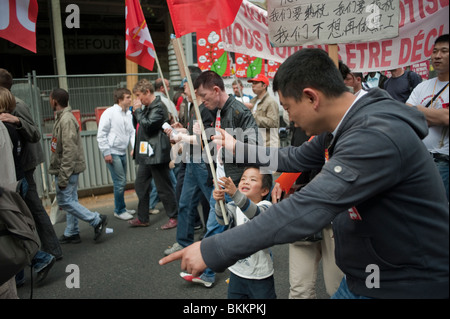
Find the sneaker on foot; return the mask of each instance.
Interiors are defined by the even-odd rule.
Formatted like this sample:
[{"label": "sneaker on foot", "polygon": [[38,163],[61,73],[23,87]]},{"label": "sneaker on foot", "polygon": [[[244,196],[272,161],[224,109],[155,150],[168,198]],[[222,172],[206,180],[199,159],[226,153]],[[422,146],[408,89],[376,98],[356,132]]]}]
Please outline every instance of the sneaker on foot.
[{"label": "sneaker on foot", "polygon": [[94,232],[94,240],[97,241],[102,235],[105,231],[107,223],[107,216],[103,215],[100,215],[101,220],[100,221],[96,227],[95,225]]},{"label": "sneaker on foot", "polygon": [[134,215],[136,212],[136,210],[132,210],[126,209],[126,212],[129,214]]},{"label": "sneaker on foot", "polygon": [[213,283],[214,282],[209,281],[205,278],[199,277],[195,277],[191,274],[185,272],[181,272],[180,275],[184,280],[195,283],[203,285],[208,288],[212,287]]},{"label": "sneaker on foot", "polygon": [[161,229],[164,230],[171,229],[177,227],[177,219],[173,218],[169,218],[169,221],[165,224],[161,226]]},{"label": "sneaker on foot", "polygon": [[164,254],[167,256],[175,252],[183,249],[183,247],[179,244],[177,242],[173,244],[172,247],[169,248],[164,251]]},{"label": "sneaker on foot", "polygon": [[158,209],[151,209],[150,208],[149,213],[155,215],[160,213],[160,210]]},{"label": "sneaker on foot", "polygon": [[129,222],[130,226],[135,227],[145,227],[149,226],[149,222],[143,223],[145,222],[141,222],[138,218],[134,218],[134,219],[128,221],[128,224]]},{"label": "sneaker on foot", "polygon": [[129,213],[126,211],[120,214],[114,213],[114,216],[122,220],[129,220],[133,218],[133,216]]},{"label": "sneaker on foot", "polygon": [[68,236],[62,235],[59,239],[59,243],[62,244],[72,243],[73,244],[77,244],[81,242],[81,239],[79,234],[74,234],[76,235]]}]

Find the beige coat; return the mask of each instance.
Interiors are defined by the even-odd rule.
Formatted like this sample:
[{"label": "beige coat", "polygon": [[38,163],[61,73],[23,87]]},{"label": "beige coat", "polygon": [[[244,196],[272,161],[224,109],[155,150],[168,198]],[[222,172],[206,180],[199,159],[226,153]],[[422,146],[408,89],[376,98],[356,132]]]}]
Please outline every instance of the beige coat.
[{"label": "beige coat", "polygon": [[51,156],[50,161],[49,174],[58,176],[58,186],[63,188],[67,186],[69,178],[72,174],[77,174],[83,172],[86,168],[84,153],[79,129],[79,125],[75,117],[71,112],[71,107],[67,107],[56,113],[56,120],[53,128],[51,146]]},{"label": "beige coat", "polygon": [[[279,139],[279,107],[277,102],[266,91],[266,93],[257,106],[257,108],[253,115],[257,124],[259,128],[263,129],[262,134],[261,134],[264,138],[266,148],[267,147],[279,147],[280,144]],[[257,96],[251,100],[251,104],[255,105],[257,100]]]}]

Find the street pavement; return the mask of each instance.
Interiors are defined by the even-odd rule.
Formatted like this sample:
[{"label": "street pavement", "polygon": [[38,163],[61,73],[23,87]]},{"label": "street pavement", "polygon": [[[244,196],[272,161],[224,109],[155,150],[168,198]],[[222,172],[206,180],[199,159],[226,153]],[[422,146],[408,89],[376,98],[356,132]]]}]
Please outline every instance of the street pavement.
[{"label": "street pavement", "polygon": [[[175,242],[176,229],[164,230],[159,229],[168,219],[160,202],[157,207],[162,213],[150,216],[150,227],[130,228],[127,222],[115,218],[113,214],[114,202],[112,194],[79,199],[82,204],[92,210],[108,216],[107,231],[97,244],[93,239],[94,233],[93,228],[83,221],[79,221],[81,244],[62,244],[63,258],[55,263],[44,282],[39,285],[35,284],[32,294],[33,299],[226,299],[228,271],[216,274],[216,283],[211,289],[184,281],[179,275],[181,266],[179,261],[163,266],[158,265],[158,260],[164,256],[163,251]],[[288,299],[289,289],[288,258],[288,245],[280,245],[272,248],[274,260],[276,293],[279,299]],[[27,266],[25,270],[26,283],[18,289],[19,298],[30,298],[31,289],[30,270]],[[137,209],[138,201],[134,190],[127,190],[125,198],[128,209]],[[329,298],[324,289],[322,273],[320,269],[317,285],[317,299]],[[54,226],[58,238],[63,234],[65,222]],[[196,240],[201,232],[197,230]]]}]

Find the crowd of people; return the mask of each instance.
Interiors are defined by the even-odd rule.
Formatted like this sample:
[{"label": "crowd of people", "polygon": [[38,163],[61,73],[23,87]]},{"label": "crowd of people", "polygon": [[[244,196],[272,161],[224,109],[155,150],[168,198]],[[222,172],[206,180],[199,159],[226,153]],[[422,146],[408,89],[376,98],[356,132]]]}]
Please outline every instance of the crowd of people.
[{"label": "crowd of people", "polygon": [[[315,298],[315,284],[319,261],[323,260],[323,271],[327,293],[334,298],[448,298],[448,118],[449,38],[447,33],[436,40],[431,58],[437,77],[424,81],[415,73],[401,68],[392,70],[389,80],[379,72],[364,74],[353,72],[341,61],[338,68],[325,52],[318,49],[305,49],[295,53],[280,66],[271,88],[278,96],[285,113],[280,115],[278,103],[269,93],[269,79],[261,74],[249,80],[255,97],[244,95],[241,80],[233,81],[233,95],[226,92],[223,79],[215,72],[189,67],[194,93],[189,88],[189,81],[183,81],[181,90],[170,99],[170,81],[159,79],[152,83],[145,79],[138,81],[131,91],[121,87],[113,91],[114,104],[101,115],[97,135],[98,146],[113,181],[114,217],[128,222],[130,227],[149,227],[156,201],[161,201],[168,219],[161,229],[177,229],[174,242],[164,253],[161,265],[182,258],[181,279],[213,288],[217,271],[230,270],[228,298],[276,298],[270,246],[289,242],[289,264],[290,298]],[[39,197],[33,175],[36,166],[44,161],[39,142],[41,135],[24,102],[11,94],[12,76],[7,70],[0,69],[0,123],[2,166],[0,187],[14,189],[18,181],[24,181],[23,199],[33,215],[42,245],[31,262],[39,283],[44,280],[56,260],[62,257],[61,244],[75,244],[81,241],[78,225],[79,218],[93,227],[93,240],[100,241],[108,222],[107,217],[79,204],[77,192],[79,174],[85,170],[86,164],[78,124],[69,107],[69,92],[59,88],[51,91],[49,103],[56,116],[52,134],[49,174],[54,175],[58,205],[68,213],[65,231],[58,239]],[[127,208],[124,198],[126,182],[127,153],[128,149],[137,165],[134,187],[138,200],[137,211]],[[19,273],[0,285],[0,298],[17,298],[16,286],[23,282],[23,268]],[[276,172],[301,172],[288,195],[274,178]],[[290,124],[293,132],[291,146],[280,148],[280,117]],[[368,265],[375,265],[381,273],[373,287],[367,284]],[[203,227],[202,241],[194,241],[194,230]]]}]

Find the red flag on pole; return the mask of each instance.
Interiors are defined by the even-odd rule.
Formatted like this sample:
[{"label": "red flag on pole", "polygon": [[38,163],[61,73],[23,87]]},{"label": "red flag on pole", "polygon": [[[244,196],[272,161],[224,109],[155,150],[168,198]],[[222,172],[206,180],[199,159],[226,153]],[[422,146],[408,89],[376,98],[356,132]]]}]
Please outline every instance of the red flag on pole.
[{"label": "red flag on pole", "polygon": [[228,27],[234,20],[243,0],[167,0],[168,5],[175,33],[177,38],[190,33],[198,31],[206,31],[219,30]]},{"label": "red flag on pole", "polygon": [[145,18],[140,5],[139,0],[126,0],[126,6],[125,10],[126,14],[126,58],[150,70],[153,70],[156,55],[155,50]]},{"label": "red flag on pole", "polygon": [[8,1],[0,1],[0,37],[1,37],[22,47],[35,53],[36,53],[36,26],[38,11],[38,7],[37,0],[10,0]]}]

